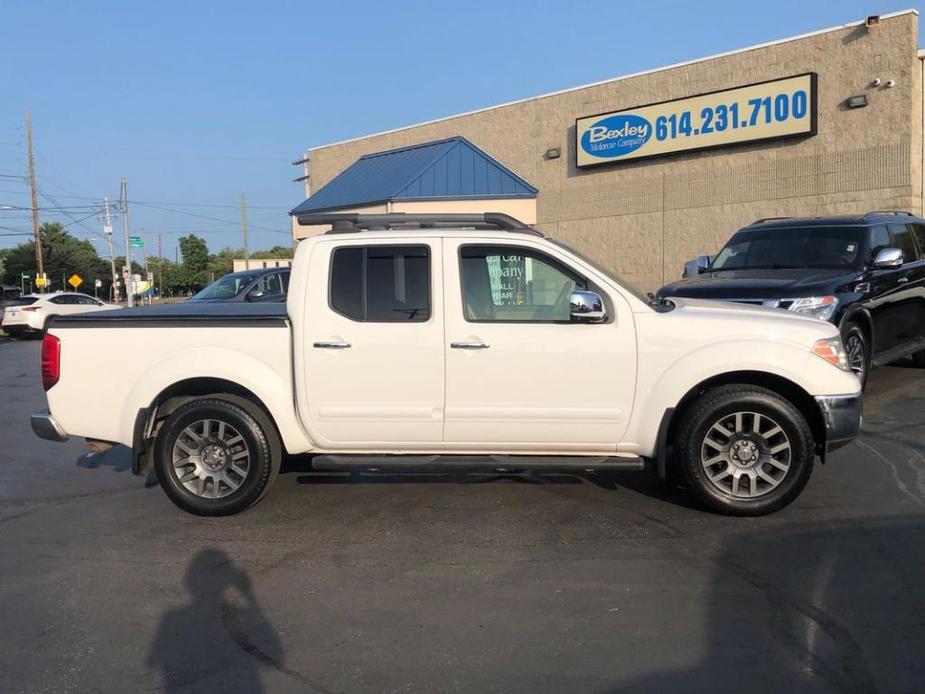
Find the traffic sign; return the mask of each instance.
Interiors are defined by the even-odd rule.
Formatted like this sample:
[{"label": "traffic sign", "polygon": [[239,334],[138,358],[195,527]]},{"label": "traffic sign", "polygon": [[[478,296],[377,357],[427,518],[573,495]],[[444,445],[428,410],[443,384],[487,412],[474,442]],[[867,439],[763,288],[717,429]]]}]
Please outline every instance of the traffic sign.
[{"label": "traffic sign", "polygon": [[68,283],[76,290],[83,282],[83,280],[80,276],[75,273],[68,279]]},{"label": "traffic sign", "polygon": [[35,285],[39,287],[45,287],[47,284],[47,280],[44,276],[40,276],[35,278]]},{"label": "traffic sign", "polygon": [[21,273],[21,279],[26,280],[30,279],[31,275],[28,273]]},{"label": "traffic sign", "polygon": [[130,236],[129,239],[131,247],[140,248],[144,248],[144,242],[140,236]]},{"label": "traffic sign", "polygon": [[95,279],[94,284],[95,287],[98,288],[102,287],[102,281],[99,279]]}]

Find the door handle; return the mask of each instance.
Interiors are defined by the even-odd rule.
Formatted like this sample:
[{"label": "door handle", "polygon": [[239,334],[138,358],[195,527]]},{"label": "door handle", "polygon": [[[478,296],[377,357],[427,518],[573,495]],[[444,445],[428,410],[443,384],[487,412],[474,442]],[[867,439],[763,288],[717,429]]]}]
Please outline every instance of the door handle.
[{"label": "door handle", "polygon": [[490,345],[486,343],[478,341],[474,341],[472,342],[451,342],[450,347],[454,349],[462,349],[471,350],[486,349],[490,347]]},{"label": "door handle", "polygon": [[900,284],[905,284],[909,282],[909,278],[905,276],[902,276],[896,281]]},{"label": "door handle", "polygon": [[322,341],[318,342],[314,342],[312,347],[320,349],[346,349],[351,347],[351,343],[344,341]]}]

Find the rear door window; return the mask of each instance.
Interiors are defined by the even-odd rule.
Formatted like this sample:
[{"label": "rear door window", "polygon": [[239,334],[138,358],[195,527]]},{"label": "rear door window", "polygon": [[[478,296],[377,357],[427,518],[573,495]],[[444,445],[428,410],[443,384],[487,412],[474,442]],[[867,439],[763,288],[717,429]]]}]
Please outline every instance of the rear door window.
[{"label": "rear door window", "polygon": [[63,294],[48,299],[50,302],[59,305],[72,305],[76,303],[76,297],[71,295]]},{"label": "rear door window", "polygon": [[329,292],[331,309],[355,321],[372,322],[401,322],[408,321],[423,322],[429,319],[431,310],[430,295],[430,255],[428,246],[348,246],[335,249],[332,255]]}]

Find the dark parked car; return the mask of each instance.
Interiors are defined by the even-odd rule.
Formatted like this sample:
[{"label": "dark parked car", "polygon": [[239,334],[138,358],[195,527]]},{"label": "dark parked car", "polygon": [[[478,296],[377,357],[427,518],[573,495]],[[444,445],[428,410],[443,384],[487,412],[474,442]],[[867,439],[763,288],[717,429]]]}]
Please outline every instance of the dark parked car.
[{"label": "dark parked car", "polygon": [[910,355],[918,366],[925,366],[925,220],[905,212],[888,211],[849,216],[762,219],[738,231],[713,259],[704,256],[685,265],[688,277],[660,288],[658,298],[683,297],[724,300],[784,309],[826,320],[840,327],[850,364],[864,383],[870,366],[882,364]]},{"label": "dark parked car", "polygon": [[235,302],[239,301],[258,302],[285,302],[289,283],[290,269],[286,267],[249,270],[227,274],[206,287],[189,299],[189,301],[204,302]]}]

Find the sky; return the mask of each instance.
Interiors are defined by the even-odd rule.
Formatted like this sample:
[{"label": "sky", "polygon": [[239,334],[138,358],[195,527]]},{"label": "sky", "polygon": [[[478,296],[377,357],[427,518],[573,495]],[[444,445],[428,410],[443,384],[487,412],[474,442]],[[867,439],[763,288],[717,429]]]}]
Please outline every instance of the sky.
[{"label": "sky", "polygon": [[24,116],[31,109],[41,221],[61,221],[78,237],[91,239],[102,255],[105,250],[97,217],[102,197],[118,198],[120,177],[127,178],[131,234],[144,234],[149,254],[157,253],[157,234],[162,235],[162,255],[173,258],[178,237],[189,232],[203,235],[212,251],[241,245],[240,194],[247,195],[251,251],[290,243],[288,210],[303,200],[303,186],[291,180],[302,172],[292,165],[308,148],[855,21],[909,7],[850,0],[781,0],[771,3],[713,0],[709,2],[566,2],[474,0],[467,2],[282,2],[196,1],[122,2],[3,0],[0,27],[0,65],[5,66],[0,94],[0,249],[22,242],[31,229],[29,212],[2,207],[29,207]]}]

